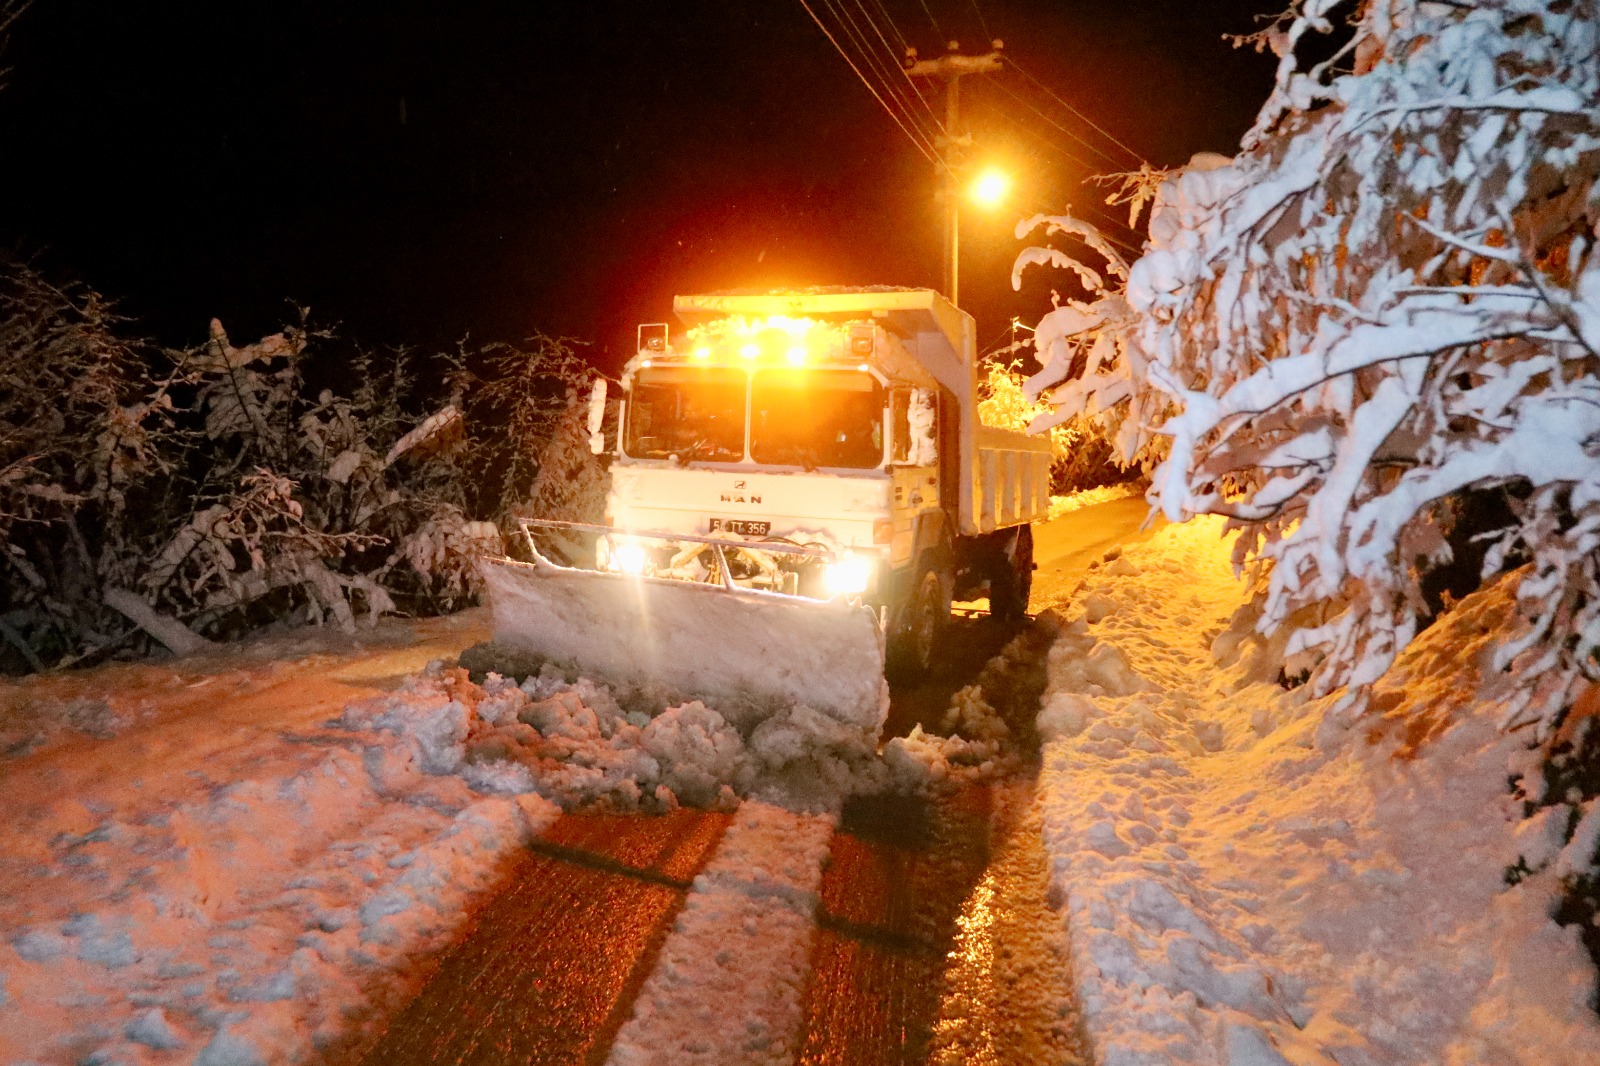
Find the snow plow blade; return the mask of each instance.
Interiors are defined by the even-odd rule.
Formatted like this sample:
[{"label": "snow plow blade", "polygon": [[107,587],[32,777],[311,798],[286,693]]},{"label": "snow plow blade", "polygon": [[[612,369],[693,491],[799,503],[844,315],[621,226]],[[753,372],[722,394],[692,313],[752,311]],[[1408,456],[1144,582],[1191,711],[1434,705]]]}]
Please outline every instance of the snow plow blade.
[{"label": "snow plow blade", "polygon": [[876,733],[887,713],[883,642],[875,613],[866,606],[763,591],[662,578],[632,576],[559,566],[537,555],[531,564],[503,558],[484,560],[482,568],[491,606],[495,647],[627,688],[659,692],[669,705],[698,698],[743,729],[783,705],[804,704],[849,725]]}]

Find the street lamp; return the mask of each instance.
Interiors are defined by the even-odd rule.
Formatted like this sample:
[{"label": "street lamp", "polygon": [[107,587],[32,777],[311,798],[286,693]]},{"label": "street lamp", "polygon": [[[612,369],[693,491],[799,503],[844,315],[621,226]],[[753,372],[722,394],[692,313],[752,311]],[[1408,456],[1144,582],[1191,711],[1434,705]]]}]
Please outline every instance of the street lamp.
[{"label": "street lamp", "polygon": [[1008,175],[998,169],[990,167],[981,172],[970,186],[969,193],[971,199],[980,206],[987,208],[997,207],[1005,198],[1010,190],[1011,181]]},{"label": "street lamp", "polygon": [[[943,195],[947,200],[947,294],[953,304],[957,302],[959,282],[960,220],[961,180],[953,171],[949,177],[949,183]],[[991,165],[981,170],[965,189],[966,197],[982,209],[991,210],[1003,203],[1012,187],[1010,175]]]}]

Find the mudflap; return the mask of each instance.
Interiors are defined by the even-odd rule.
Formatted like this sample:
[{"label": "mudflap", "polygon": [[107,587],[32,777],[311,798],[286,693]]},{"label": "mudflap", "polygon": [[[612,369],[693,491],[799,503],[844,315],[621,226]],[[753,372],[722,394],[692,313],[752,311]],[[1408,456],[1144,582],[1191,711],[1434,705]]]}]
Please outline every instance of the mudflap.
[{"label": "mudflap", "polygon": [[883,636],[874,611],[866,606],[715,585],[567,568],[540,558],[531,563],[499,558],[482,561],[497,647],[625,688],[649,692],[673,703],[699,698],[740,728],[747,728],[782,706],[802,704],[876,736],[888,712]]}]

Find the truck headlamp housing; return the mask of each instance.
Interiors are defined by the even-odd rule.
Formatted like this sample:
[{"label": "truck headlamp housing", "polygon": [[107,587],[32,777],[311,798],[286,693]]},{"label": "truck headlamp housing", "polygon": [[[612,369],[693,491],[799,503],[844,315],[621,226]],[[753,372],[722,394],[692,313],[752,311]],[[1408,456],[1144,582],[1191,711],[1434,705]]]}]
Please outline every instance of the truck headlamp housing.
[{"label": "truck headlamp housing", "polygon": [[863,555],[845,555],[829,563],[824,572],[825,587],[830,596],[862,594],[867,590],[873,573],[873,560]]},{"label": "truck headlamp housing", "polygon": [[612,562],[620,572],[632,575],[639,575],[643,573],[648,563],[648,554],[643,546],[636,543],[625,542],[615,546],[612,555]]}]

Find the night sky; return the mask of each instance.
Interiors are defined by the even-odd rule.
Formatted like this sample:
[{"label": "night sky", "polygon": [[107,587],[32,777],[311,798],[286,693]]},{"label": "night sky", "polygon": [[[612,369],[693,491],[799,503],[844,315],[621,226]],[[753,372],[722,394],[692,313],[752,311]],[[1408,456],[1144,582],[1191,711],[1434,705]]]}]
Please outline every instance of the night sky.
[{"label": "night sky", "polygon": [[[10,40],[8,84],[0,93],[0,243],[59,277],[77,276],[118,301],[140,332],[170,346],[199,342],[213,314],[242,342],[292,319],[291,300],[364,344],[446,345],[461,337],[516,340],[536,330],[592,340],[598,364],[614,371],[631,347],[633,323],[668,317],[672,293],[786,284],[939,284],[940,246],[932,167],[875,101],[796,0],[572,3],[408,2],[35,0]],[[1232,49],[1220,35],[1254,29],[1253,14],[1281,9],[1282,0],[1053,0],[862,0],[861,7],[811,0],[823,21],[870,11],[930,57],[952,38],[974,53],[998,36],[1018,65],[1147,160],[1171,166],[1202,150],[1232,153],[1271,84],[1272,58]],[[962,82],[976,155],[1001,157],[1022,176],[1011,208],[964,224],[963,303],[979,317],[980,342],[994,341],[1013,312],[1037,317],[1044,287],[1013,296],[1008,281],[1015,219],[1040,208],[1096,203],[1085,177],[1136,163],[1016,72]]]}]

